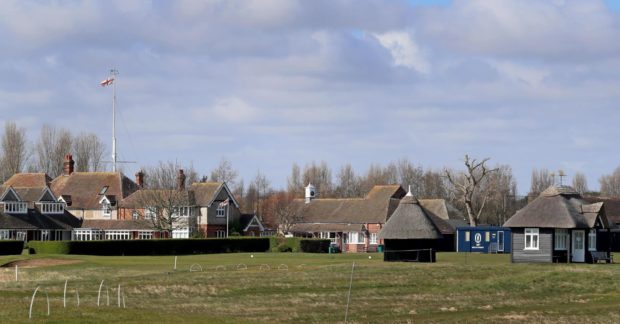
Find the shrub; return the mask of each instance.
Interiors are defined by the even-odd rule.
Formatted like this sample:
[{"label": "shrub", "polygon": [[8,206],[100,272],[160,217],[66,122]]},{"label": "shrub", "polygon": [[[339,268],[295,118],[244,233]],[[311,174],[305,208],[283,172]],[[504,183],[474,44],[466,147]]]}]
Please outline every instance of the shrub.
[{"label": "shrub", "polygon": [[326,239],[302,239],[299,243],[301,252],[314,253],[328,253],[331,241]]},{"label": "shrub", "polygon": [[300,239],[295,237],[287,238],[279,236],[280,237],[273,237],[269,238],[270,242],[271,252],[300,252],[300,247],[299,243]]},{"label": "shrub", "polygon": [[269,240],[265,238],[232,238],[227,239],[172,239],[138,240],[98,241],[71,241],[31,242],[30,246],[34,253],[50,253],[73,254],[96,255],[105,255],[109,256],[118,255],[172,255],[195,254],[223,253],[236,252],[266,252],[269,248]]},{"label": "shrub", "polygon": [[24,247],[24,242],[20,240],[4,240],[0,241],[0,255],[21,255],[23,251]]}]

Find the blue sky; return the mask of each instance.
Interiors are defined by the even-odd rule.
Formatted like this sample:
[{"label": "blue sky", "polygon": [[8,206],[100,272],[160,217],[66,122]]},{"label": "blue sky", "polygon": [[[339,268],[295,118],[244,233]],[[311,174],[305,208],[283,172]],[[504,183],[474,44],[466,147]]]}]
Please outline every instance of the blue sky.
[{"label": "blue sky", "polygon": [[620,4],[616,1],[484,1],[480,0],[430,1],[303,1],[283,0],[227,1],[150,1],[0,1],[0,119],[14,121],[27,129],[33,141],[43,123],[96,133],[108,143],[111,137],[110,90],[97,86],[112,66],[118,70],[118,136],[120,158],[139,162],[124,169],[130,175],[136,167],[170,159],[192,164],[201,173],[208,173],[225,156],[248,182],[260,169],[276,187],[284,185],[292,164],[326,160],[334,170],[348,161],[361,173],[372,163],[386,163],[404,156],[426,168],[460,167],[463,156],[490,157],[492,163],[511,164],[521,193],[527,192],[532,168],[564,169],[570,176],[577,171],[586,173],[591,188],[598,188],[598,178],[620,166],[616,140],[619,136],[620,60]]}]

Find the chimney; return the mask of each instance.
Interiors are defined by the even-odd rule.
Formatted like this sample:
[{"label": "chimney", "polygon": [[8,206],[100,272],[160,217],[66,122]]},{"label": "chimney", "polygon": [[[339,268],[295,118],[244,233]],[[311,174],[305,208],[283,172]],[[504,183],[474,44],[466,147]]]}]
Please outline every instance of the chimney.
[{"label": "chimney", "polygon": [[63,175],[67,176],[72,174],[74,171],[74,165],[75,163],[73,159],[71,154],[66,154],[65,157],[63,165]]},{"label": "chimney", "polygon": [[136,182],[139,187],[142,188],[144,187],[144,174],[140,169],[135,175]]},{"label": "chimney", "polygon": [[177,189],[179,190],[183,190],[185,187],[185,181],[186,177],[184,173],[183,169],[179,169],[177,177]]}]

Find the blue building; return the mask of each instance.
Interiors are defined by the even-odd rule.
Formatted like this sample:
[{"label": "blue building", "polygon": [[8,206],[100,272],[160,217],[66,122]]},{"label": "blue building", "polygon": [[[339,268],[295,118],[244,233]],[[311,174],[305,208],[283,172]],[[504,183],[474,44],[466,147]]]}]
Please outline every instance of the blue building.
[{"label": "blue building", "polygon": [[457,227],[457,246],[456,248],[457,252],[470,252],[493,253],[511,253],[511,229],[497,226],[480,226],[478,227]]}]

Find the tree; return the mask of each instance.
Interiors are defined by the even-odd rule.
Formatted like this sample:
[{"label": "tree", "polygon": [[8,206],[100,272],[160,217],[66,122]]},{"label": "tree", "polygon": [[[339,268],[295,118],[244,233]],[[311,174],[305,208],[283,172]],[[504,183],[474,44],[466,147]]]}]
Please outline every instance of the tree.
[{"label": "tree", "polygon": [[159,189],[177,189],[178,183],[177,184],[179,170],[183,170],[185,177],[185,183],[190,184],[198,181],[198,175],[192,164],[185,166],[183,166],[171,161],[164,162],[160,161],[157,166],[149,167],[141,167],[144,174],[144,185],[146,188]]},{"label": "tree", "polygon": [[72,145],[73,139],[69,130],[65,129],[56,129],[49,125],[44,125],[41,129],[39,138],[35,146],[37,157],[36,161],[38,170],[47,174],[54,178],[62,174],[63,172],[63,164],[65,155],[72,152]]},{"label": "tree", "polygon": [[445,170],[445,174],[450,183],[454,186],[458,194],[459,200],[465,204],[466,210],[469,220],[471,226],[476,226],[488,198],[488,194],[484,194],[481,204],[478,207],[474,206],[474,197],[479,189],[482,180],[497,169],[488,169],[485,163],[491,158],[486,158],[481,161],[477,161],[476,159],[472,159],[467,155],[465,155],[464,163],[467,170],[456,175],[448,169]]},{"label": "tree", "polygon": [[617,167],[612,173],[608,175],[604,175],[599,178],[601,195],[608,196],[620,196],[620,167]]},{"label": "tree", "polygon": [[296,198],[292,193],[280,191],[271,195],[265,202],[265,213],[266,223],[271,224],[276,223],[280,234],[285,234],[289,232],[294,224],[301,221],[301,217],[292,201]]},{"label": "tree", "polygon": [[422,167],[415,167],[407,158],[402,158],[396,162],[396,166],[398,181],[403,187],[407,189],[410,185],[412,193],[415,197],[421,197],[423,193],[423,177],[424,173]]},{"label": "tree", "polygon": [[511,167],[507,165],[498,165],[492,173],[482,181],[478,193],[474,199],[478,205],[482,204],[485,196],[488,197],[486,203],[486,208],[481,214],[480,220],[485,220],[487,224],[495,224],[500,225],[504,223],[508,217],[516,212],[517,205],[516,194],[516,182],[513,176]]},{"label": "tree", "polygon": [[338,197],[345,198],[360,197],[362,196],[360,179],[356,175],[350,163],[341,167],[336,177],[337,180],[335,192]]},{"label": "tree", "polygon": [[103,168],[103,158],[105,151],[105,146],[95,133],[90,133],[88,134],[81,134],[75,137],[73,141],[73,157],[76,163],[76,171],[81,172],[94,171],[101,171]]},{"label": "tree", "polygon": [[587,178],[586,177],[582,172],[576,172],[572,180],[572,185],[575,190],[580,194],[582,195],[588,192]]},{"label": "tree", "polygon": [[318,195],[325,197],[330,197],[332,192],[332,174],[330,169],[325,161],[323,161],[319,164],[316,164],[314,161],[310,164],[305,166],[302,177],[304,185],[306,185],[310,183],[314,185],[317,191]]},{"label": "tree", "polygon": [[260,218],[265,212],[265,211],[261,203],[270,192],[271,191],[270,182],[266,177],[266,175],[259,170],[253,182],[254,186],[256,189],[256,203],[257,201],[256,211]]},{"label": "tree", "polygon": [[289,193],[298,194],[302,192],[305,185],[305,184],[302,183],[301,174],[299,166],[295,163],[294,163],[291,170],[291,174],[287,179],[287,190]]},{"label": "tree", "polygon": [[532,172],[530,193],[535,194],[541,193],[549,187],[555,184],[555,175],[547,169],[545,168],[540,170],[534,169]]},{"label": "tree", "polygon": [[238,172],[232,167],[232,163],[227,159],[224,156],[220,161],[219,165],[215,169],[211,171],[211,176],[210,174],[211,181],[218,182],[226,182],[229,187],[234,187],[236,180],[238,176]]},{"label": "tree", "polygon": [[26,166],[29,154],[27,144],[25,130],[24,128],[18,128],[15,122],[6,121],[4,132],[2,136],[1,143],[2,153],[1,151],[2,181],[4,181],[16,173],[20,173]]}]

